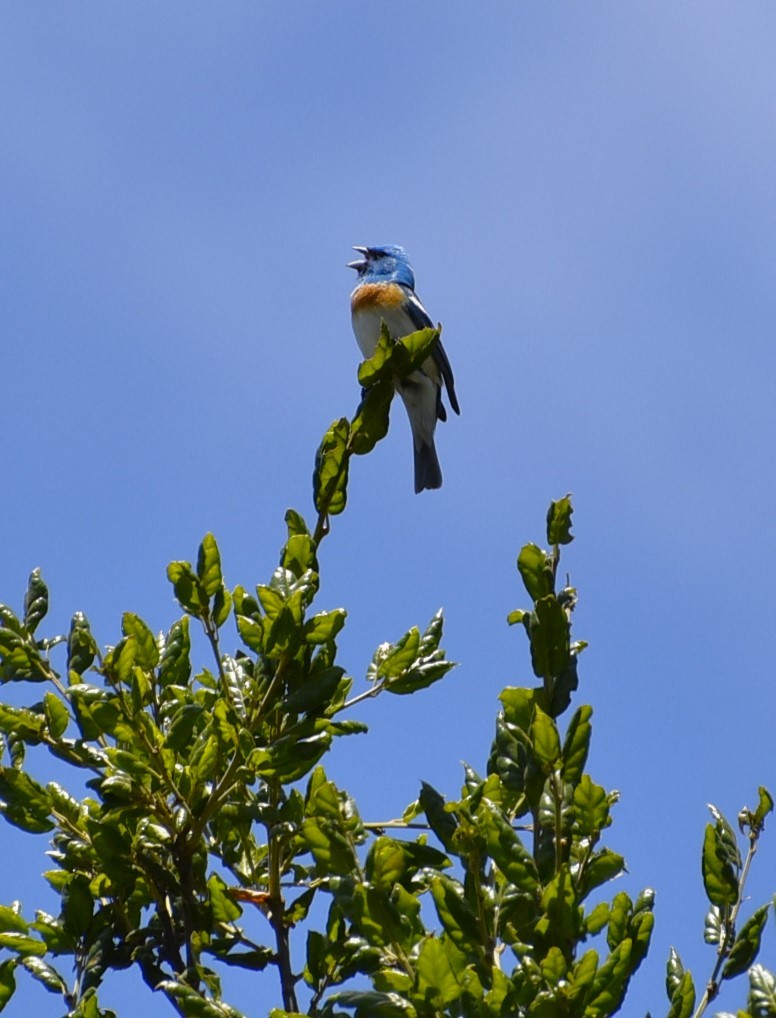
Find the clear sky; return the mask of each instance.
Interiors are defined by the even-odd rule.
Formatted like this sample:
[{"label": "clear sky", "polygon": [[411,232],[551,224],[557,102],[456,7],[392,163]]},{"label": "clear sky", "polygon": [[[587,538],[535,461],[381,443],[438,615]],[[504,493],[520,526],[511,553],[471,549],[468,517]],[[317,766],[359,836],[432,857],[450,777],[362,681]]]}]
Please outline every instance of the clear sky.
[{"label": "clear sky", "polygon": [[[514,562],[522,543],[541,540],[548,501],[573,491],[577,540],[562,559],[581,595],[574,635],[588,640],[577,701],[595,706],[591,774],[623,796],[607,843],[628,858],[629,874],[609,891],[655,887],[657,923],[651,954],[636,978],[625,1014],[665,1013],[664,965],[673,943],[702,986],[713,965],[704,944],[700,849],[709,801],[733,818],[763,782],[776,792],[773,731],[774,434],[776,430],[776,8],[770,0],[449,4],[189,3],[70,3],[4,5],[0,15],[0,281],[2,469],[0,599],[19,608],[30,569],[40,566],[53,594],[50,630],[64,631],[74,610],[86,612],[101,643],[116,642],[123,610],[137,611],[157,630],[178,616],[164,572],[168,560],[193,557],[204,532],[217,534],[229,584],[265,582],[276,564],[288,505],[313,519],[310,479],[316,445],[328,424],[358,404],[357,349],[349,323],[352,244],[402,243],[413,258],[419,296],[443,329],[463,413],[437,430],[445,487],[414,496],[409,428],[397,403],[388,439],[352,469],[348,509],[322,547],[320,607],[350,610],[340,653],[359,690],[374,648],[446,608],[446,649],[461,665],[446,680],[412,699],[384,697],[359,709],[372,733],[340,742],[325,764],[372,820],[398,815],[425,780],[456,797],[463,760],[484,771],[502,686],[533,683],[525,638],[504,623],[510,609],[527,606]],[[22,898],[25,912],[56,905],[36,874],[48,866],[39,840],[3,825],[0,901]],[[124,1016],[170,1014],[133,976],[123,975],[100,996]],[[754,862],[753,905],[764,903],[776,886],[776,824]],[[231,1002],[259,1015],[278,1003],[275,977],[241,983]],[[57,1000],[29,980],[8,1012],[56,1016]],[[775,968],[776,936],[770,921],[764,960]],[[743,983],[721,1006],[744,1006]]]}]

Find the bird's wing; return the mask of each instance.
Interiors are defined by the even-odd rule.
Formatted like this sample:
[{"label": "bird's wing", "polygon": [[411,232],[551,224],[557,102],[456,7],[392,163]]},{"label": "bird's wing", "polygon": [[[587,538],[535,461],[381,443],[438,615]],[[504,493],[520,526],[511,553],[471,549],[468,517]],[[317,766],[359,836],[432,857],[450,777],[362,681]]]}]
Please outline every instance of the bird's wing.
[{"label": "bird's wing", "polygon": [[[453,374],[451,366],[441,341],[438,339],[433,348],[431,354],[440,372],[447,390],[451,406],[455,413],[460,415],[460,409],[455,391]],[[426,310],[414,292],[408,289],[407,294],[406,312],[416,329],[433,328],[433,324]]]}]

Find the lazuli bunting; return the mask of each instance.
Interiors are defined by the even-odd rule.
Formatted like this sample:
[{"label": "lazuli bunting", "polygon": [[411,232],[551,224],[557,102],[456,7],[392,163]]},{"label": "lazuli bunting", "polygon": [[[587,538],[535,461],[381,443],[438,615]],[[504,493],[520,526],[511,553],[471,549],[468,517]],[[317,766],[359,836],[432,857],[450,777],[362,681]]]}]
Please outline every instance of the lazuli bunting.
[{"label": "lazuli bunting", "polygon": [[[351,295],[352,326],[361,352],[366,359],[373,356],[380,336],[381,324],[385,323],[392,339],[397,340],[413,332],[433,326],[431,319],[414,291],[414,274],[404,248],[394,245],[377,247],[353,247],[363,257],[347,264],[358,272],[358,282]],[[445,421],[448,417],[442,401],[442,386],[446,387],[450,405],[456,414],[460,414],[451,367],[441,342],[437,338],[429,356],[418,369],[396,385],[408,413],[412,432],[414,449],[414,483],[416,492],[442,487],[442,475],[434,443],[434,434],[437,420]]]}]

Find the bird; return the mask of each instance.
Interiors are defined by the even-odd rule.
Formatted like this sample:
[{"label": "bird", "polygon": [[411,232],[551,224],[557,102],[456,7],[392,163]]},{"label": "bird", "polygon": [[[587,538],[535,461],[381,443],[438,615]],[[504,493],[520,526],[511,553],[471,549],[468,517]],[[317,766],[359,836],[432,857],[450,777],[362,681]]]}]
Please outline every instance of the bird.
[{"label": "bird", "polygon": [[[351,295],[351,313],[353,330],[362,355],[367,359],[374,355],[384,322],[392,339],[397,340],[413,332],[433,326],[430,316],[415,293],[415,276],[406,251],[398,244],[371,247],[357,246],[353,248],[361,257],[346,264],[358,273],[357,283]],[[434,441],[437,420],[446,421],[447,413],[442,400],[442,388],[446,389],[451,408],[456,414],[460,414],[451,365],[438,336],[428,356],[417,370],[395,384],[407,411],[412,432],[414,453],[414,488],[416,493],[442,487],[442,475]]]}]

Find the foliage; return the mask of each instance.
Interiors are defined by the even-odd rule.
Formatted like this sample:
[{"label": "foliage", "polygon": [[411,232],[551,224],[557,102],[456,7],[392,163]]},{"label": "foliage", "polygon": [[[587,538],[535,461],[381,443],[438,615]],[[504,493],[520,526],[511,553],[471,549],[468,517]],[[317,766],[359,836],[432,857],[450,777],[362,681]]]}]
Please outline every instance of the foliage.
[{"label": "foliage", "polygon": [[[44,875],[61,899],[59,912],[26,918],[18,902],[0,908],[0,1011],[13,996],[17,972],[24,970],[63,1001],[70,1018],[100,1018],[99,987],[110,970],[132,967],[183,1016],[240,1018],[224,998],[221,981],[231,966],[277,976],[282,1016],[393,1018],[530,1016],[600,1018],[616,1013],[650,944],[654,893],[599,895],[626,868],[623,857],[603,843],[618,795],[597,784],[585,770],[592,733],[590,705],[573,706],[583,642],[571,639],[576,590],[557,585],[561,548],[572,541],[570,498],[551,503],[547,519],[547,550],[528,543],[516,563],[532,605],[508,616],[527,636],[536,685],[504,689],[485,775],[465,766],[461,795],[452,802],[427,784],[399,820],[378,825],[364,820],[351,796],[328,778],[322,763],[338,739],[367,730],[349,716],[356,702],[385,693],[409,696],[442,679],[453,666],[442,651],[442,614],[377,649],[367,671],[367,690],[353,696],[351,679],[337,662],[337,637],[347,619],[344,610],[312,611],[319,587],[318,549],[333,516],[345,510],[350,457],[369,452],[386,433],[395,375],[405,376],[423,361],[439,333],[429,328],[395,343],[384,333],[374,357],[359,370],[364,397],[354,417],[333,422],[318,450],[313,483],[317,522],[312,532],[298,512],[286,513],[287,538],[270,581],[251,590],[226,587],[216,539],[205,536],[195,563],[173,562],[167,572],[183,614],[164,635],[128,612],[117,643],[102,650],[83,615],[74,615],[67,637],[39,638],[37,631],[48,610],[48,592],[39,571],[32,572],[21,615],[0,606],[0,680],[30,689],[29,706],[0,705],[0,809],[8,823],[51,839],[55,867]],[[736,931],[747,873],[772,800],[762,788],[757,808],[738,817],[750,846],[744,861],[729,823],[715,809],[703,843],[703,877],[711,908],[705,929],[718,957],[697,1016],[716,995],[720,982],[749,971],[751,1016],[776,1015],[776,980],[755,962],[769,906],[762,906]],[[81,799],[56,782],[39,783],[28,766],[27,747],[43,747],[82,776],[90,793]],[[672,951],[667,980],[671,1018],[694,1013],[694,982]],[[201,625],[213,663],[194,666],[190,620]],[[241,646],[232,655],[222,648],[224,628],[233,618]],[[308,918],[314,898],[328,903],[322,929]],[[73,964],[74,978],[65,978],[60,958]]]}]

